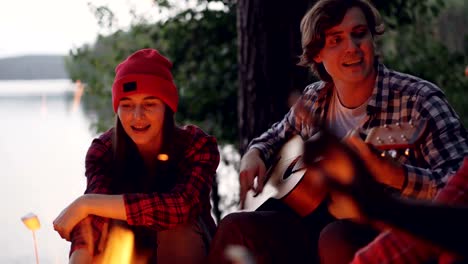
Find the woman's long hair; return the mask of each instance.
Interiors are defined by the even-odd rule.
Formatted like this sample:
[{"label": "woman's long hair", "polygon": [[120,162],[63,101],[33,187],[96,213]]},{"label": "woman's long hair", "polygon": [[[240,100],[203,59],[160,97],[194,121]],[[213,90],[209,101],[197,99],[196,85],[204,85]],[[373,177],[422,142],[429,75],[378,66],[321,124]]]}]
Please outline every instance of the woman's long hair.
[{"label": "woman's long hair", "polygon": [[[113,153],[113,162],[110,170],[111,184],[111,190],[113,194],[136,193],[165,192],[170,190],[174,185],[177,177],[176,168],[176,163],[178,159],[175,147],[173,147],[176,129],[173,110],[166,106],[165,111],[162,132],[162,145],[159,154],[167,154],[169,159],[165,161],[161,161],[155,158],[156,164],[156,173],[148,173],[147,169],[136,145],[125,131],[118,116],[116,115],[112,139]],[[135,254],[149,258],[148,263],[153,263],[156,258],[155,254],[157,245],[157,240],[156,233],[145,227],[139,226],[128,226],[124,221],[112,220],[110,226],[123,226],[133,231],[135,244],[134,246]]]},{"label": "woman's long hair", "polygon": [[[166,191],[170,189],[175,181],[175,174],[170,175],[169,172],[175,166],[176,158],[176,153],[173,147],[176,128],[173,111],[166,105],[162,130],[162,145],[159,154],[167,154],[170,160],[158,160],[155,156],[156,166],[156,172],[148,173],[147,169],[136,145],[125,131],[118,116],[116,115],[112,141],[113,151],[113,162],[111,170],[111,191],[116,194],[142,192]],[[156,177],[151,177],[148,175],[156,175]]]}]

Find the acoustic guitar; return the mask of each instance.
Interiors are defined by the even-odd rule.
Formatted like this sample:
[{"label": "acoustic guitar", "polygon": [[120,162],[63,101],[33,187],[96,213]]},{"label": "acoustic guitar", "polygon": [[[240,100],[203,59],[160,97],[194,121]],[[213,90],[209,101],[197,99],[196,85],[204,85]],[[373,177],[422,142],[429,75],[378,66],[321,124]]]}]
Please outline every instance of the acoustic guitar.
[{"label": "acoustic guitar", "polygon": [[[316,209],[327,195],[326,189],[320,184],[318,175],[313,175],[318,172],[310,170],[306,170],[302,161],[303,147],[304,143],[300,136],[295,136],[284,144],[276,156],[273,163],[266,173],[266,181],[262,193],[256,193],[252,190],[248,190],[243,211],[254,211],[258,209],[270,199],[275,199],[280,200],[301,216],[306,216]],[[411,155],[411,151],[416,145],[423,134],[426,126],[426,122],[420,122],[417,126],[411,122],[406,123],[399,123],[372,128],[369,132],[365,140],[366,143],[370,144],[372,149],[377,150],[381,156],[394,159],[399,155]]]}]

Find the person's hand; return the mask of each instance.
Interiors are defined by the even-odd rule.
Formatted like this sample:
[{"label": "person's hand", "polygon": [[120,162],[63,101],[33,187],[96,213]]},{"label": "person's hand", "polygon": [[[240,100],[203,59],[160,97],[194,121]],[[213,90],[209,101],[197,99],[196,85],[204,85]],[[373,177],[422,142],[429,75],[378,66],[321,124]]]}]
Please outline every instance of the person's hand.
[{"label": "person's hand", "polygon": [[367,217],[369,212],[387,198],[383,190],[382,185],[378,184],[369,171],[360,155],[353,149],[349,146],[341,142],[334,136],[324,129],[312,138],[305,142],[304,149],[304,161],[309,170],[319,170],[325,179],[326,184],[331,191],[330,196],[329,210],[336,218],[349,218],[359,221],[364,221]]},{"label": "person's hand", "polygon": [[73,229],[80,221],[88,216],[86,209],[85,202],[85,195],[78,198],[74,201],[60,213],[58,217],[53,221],[54,230],[56,230],[60,235],[60,236],[70,242],[70,234]]},{"label": "person's hand", "polygon": [[366,221],[366,217],[362,211],[359,205],[356,201],[351,195],[338,191],[331,190],[329,198],[328,209],[329,213],[333,215],[336,219],[349,219],[355,222],[361,223]]},{"label": "person's hand", "polygon": [[[259,150],[253,148],[246,153],[242,158],[240,164],[240,173],[239,177],[240,187],[240,208],[243,209],[247,192],[251,189],[258,193],[262,192],[265,183],[266,171],[266,167],[263,161],[260,157]],[[254,183],[257,177],[257,182],[255,185]]]},{"label": "person's hand", "polygon": [[335,137],[325,131],[321,131],[312,138],[306,142],[305,147],[304,160],[309,170],[317,170],[322,177],[325,184],[329,190],[329,197],[328,210],[333,216],[339,219],[350,219],[357,222],[364,222],[365,217],[358,203],[352,193],[351,186],[355,181],[358,173],[351,155],[343,144]]},{"label": "person's hand", "polygon": [[343,140],[344,143],[351,148],[358,154],[360,159],[364,162],[366,167],[369,171],[372,176],[379,182],[392,187],[396,189],[401,189],[403,185],[405,175],[403,169],[400,164],[388,158],[383,158],[375,153],[377,152],[371,150],[370,146],[362,140],[357,131],[351,131]]}]

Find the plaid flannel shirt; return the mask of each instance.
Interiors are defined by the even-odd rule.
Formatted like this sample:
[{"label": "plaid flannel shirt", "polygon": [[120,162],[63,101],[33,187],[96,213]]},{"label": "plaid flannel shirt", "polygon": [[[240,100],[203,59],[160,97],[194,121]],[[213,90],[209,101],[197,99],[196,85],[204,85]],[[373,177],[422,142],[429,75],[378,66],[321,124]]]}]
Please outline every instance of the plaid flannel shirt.
[{"label": "plaid flannel shirt", "polygon": [[[217,143],[215,138],[206,134],[198,127],[190,125],[179,129],[173,146],[185,148],[183,157],[178,163],[180,174],[173,189],[167,193],[131,193],[123,194],[127,217],[127,224],[132,225],[145,226],[158,230],[169,229],[194,218],[200,216],[210,231],[214,232],[215,224],[211,214],[210,194],[212,183],[219,161],[219,153]],[[108,194],[112,193],[109,188],[112,178],[107,172],[111,162],[112,142],[111,137],[114,129],[110,129],[92,142],[86,156],[86,167],[87,187],[85,193]],[[94,255],[98,253],[102,246],[101,233],[105,232],[104,227],[109,219],[92,215],[80,222],[72,231],[72,242],[70,255],[79,248],[86,248]]]},{"label": "plaid flannel shirt", "polygon": [[[426,132],[417,150],[423,156],[423,161],[418,162],[414,159],[400,158],[405,172],[405,183],[399,191],[405,196],[423,199],[431,199],[457,169],[468,151],[466,130],[461,123],[458,116],[448,103],[442,91],[435,85],[429,82],[413,76],[388,69],[383,64],[377,63],[377,72],[376,83],[367,107],[367,119],[358,130],[367,133],[372,127],[378,127],[388,124],[400,123],[412,121],[416,123],[420,120],[427,120]],[[324,123],[334,85],[320,81],[307,86],[302,95],[281,121],[276,123],[267,131],[250,143],[249,148],[259,148],[265,162],[269,165],[272,157],[282,144],[295,134],[299,134],[305,140],[314,135],[317,129],[310,120],[316,119],[320,123]]]},{"label": "plaid flannel shirt", "polygon": [[[352,262],[354,264],[365,264],[378,263],[413,264],[425,263],[436,260],[441,264],[450,263],[454,263],[458,260],[456,256],[448,252],[442,251],[404,232],[394,230],[390,230],[384,232],[368,245],[357,252]],[[434,200],[444,204],[459,205],[468,205],[468,156],[464,161],[462,166],[458,172],[452,177],[444,188],[439,192]]]}]

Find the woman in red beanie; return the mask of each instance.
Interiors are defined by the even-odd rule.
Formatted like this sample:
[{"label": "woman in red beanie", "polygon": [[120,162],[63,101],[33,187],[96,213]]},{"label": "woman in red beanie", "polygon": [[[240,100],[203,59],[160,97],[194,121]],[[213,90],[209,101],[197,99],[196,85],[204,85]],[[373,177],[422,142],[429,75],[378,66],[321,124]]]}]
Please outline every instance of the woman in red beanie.
[{"label": "woman in red beanie", "polygon": [[92,141],[86,157],[86,167],[87,187],[85,193],[64,209],[54,221],[54,228],[62,238],[72,242],[70,253],[70,263],[91,263],[103,256],[114,255],[121,252],[106,252],[116,226],[131,231],[134,241],[132,263],[202,263],[208,249],[210,239],[215,227],[214,221],[211,215],[210,194],[212,183],[219,161],[219,154],[216,139],[206,134],[198,127],[191,125],[179,127],[174,124],[174,116],[178,103],[178,94],[170,70],[172,66],[171,62],[154,49],[144,49],[136,52],[118,65],[112,91],[113,107],[116,114],[115,126]]}]

